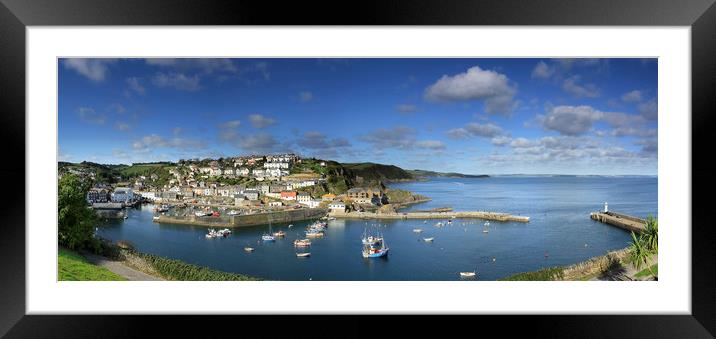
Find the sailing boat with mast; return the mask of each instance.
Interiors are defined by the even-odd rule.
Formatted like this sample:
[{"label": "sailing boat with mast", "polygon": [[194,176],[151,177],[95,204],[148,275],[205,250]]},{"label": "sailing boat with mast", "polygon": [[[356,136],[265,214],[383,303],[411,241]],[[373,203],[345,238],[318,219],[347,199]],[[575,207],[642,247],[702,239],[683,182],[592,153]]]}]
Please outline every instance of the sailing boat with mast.
[{"label": "sailing boat with mast", "polygon": [[263,237],[262,235],[262,240],[265,241],[275,241],[275,236],[273,235],[271,223],[271,214],[269,213],[266,215],[268,216],[269,226],[269,233],[264,233]]}]

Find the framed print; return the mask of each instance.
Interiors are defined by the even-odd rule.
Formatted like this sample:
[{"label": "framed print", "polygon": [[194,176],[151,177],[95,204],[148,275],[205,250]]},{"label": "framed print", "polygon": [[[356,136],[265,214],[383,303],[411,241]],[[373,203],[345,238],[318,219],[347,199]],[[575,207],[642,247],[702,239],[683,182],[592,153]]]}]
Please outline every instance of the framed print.
[{"label": "framed print", "polygon": [[[6,145],[23,145],[5,173],[10,190],[5,201],[8,227],[0,241],[7,261],[3,276],[1,329],[10,337],[61,335],[91,336],[155,322],[149,314],[204,314],[194,321],[252,322],[248,315],[377,315],[400,314],[499,315],[499,320],[524,323],[524,332],[558,336],[668,336],[708,337],[715,330],[712,292],[706,199],[693,196],[710,188],[707,150],[710,116],[716,12],[709,0],[676,6],[666,2],[573,3],[556,12],[551,2],[513,4],[516,11],[504,11],[505,2],[439,4],[368,3],[340,16],[317,16],[317,4],[289,7],[277,17],[268,5],[253,3],[220,4],[153,2],[136,6],[106,2],[3,2],[2,19],[4,113]],[[307,317],[282,317],[287,329],[305,325]],[[359,332],[361,320],[334,318]],[[449,317],[447,322],[464,323],[464,317]],[[496,317],[478,317],[488,325]]]}]

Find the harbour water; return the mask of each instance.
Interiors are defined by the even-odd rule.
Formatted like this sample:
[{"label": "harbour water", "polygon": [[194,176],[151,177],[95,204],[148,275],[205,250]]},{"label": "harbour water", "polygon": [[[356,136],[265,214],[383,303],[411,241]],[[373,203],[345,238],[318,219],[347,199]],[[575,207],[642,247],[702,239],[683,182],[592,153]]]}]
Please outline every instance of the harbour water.
[{"label": "harbour water", "polygon": [[[640,217],[657,214],[657,177],[549,176],[501,176],[486,178],[433,178],[427,181],[396,183],[389,186],[429,196],[431,201],[411,206],[404,210],[419,210],[451,206],[457,211],[482,210],[530,216],[530,223],[492,221],[484,234],[484,221],[473,219],[457,219],[443,227],[434,227],[435,223],[448,220],[330,220],[324,238],[312,239],[312,247],[299,251],[292,245],[295,239],[304,237],[305,228],[310,222],[295,222],[290,229],[287,224],[272,224],[273,231],[284,230],[287,236],[268,243],[261,242],[261,235],[268,231],[268,225],[233,229],[233,234],[226,238],[206,239],[207,227],[152,223],[152,205],[128,210],[128,219],[104,221],[98,228],[98,235],[114,241],[129,240],[138,250],[220,270],[246,274],[270,280],[459,280],[459,272],[477,271],[477,280],[495,280],[520,272],[536,270],[543,267],[572,264],[628,245],[631,236],[626,231],[589,219],[589,212],[602,209],[605,201],[609,203],[609,209]],[[386,258],[364,259],[361,255],[361,237],[366,229],[381,231],[391,252]],[[297,259],[295,252],[310,251],[311,257]],[[256,248],[252,253],[243,251],[246,246]],[[421,228],[423,233],[414,233],[413,228]],[[421,241],[434,236],[433,242]]]}]

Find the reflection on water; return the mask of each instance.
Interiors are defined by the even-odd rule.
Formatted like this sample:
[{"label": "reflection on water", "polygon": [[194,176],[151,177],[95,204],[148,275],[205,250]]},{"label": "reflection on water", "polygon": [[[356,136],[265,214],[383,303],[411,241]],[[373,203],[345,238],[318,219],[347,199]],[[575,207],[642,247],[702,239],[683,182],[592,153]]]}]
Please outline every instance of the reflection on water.
[{"label": "reflection on water", "polygon": [[[589,220],[589,212],[600,209],[605,201],[609,202],[610,209],[643,217],[657,212],[657,178],[630,178],[582,177],[498,177],[483,179],[458,179],[442,178],[423,182],[401,183],[393,186],[429,196],[432,201],[412,206],[406,210],[451,206],[458,210],[487,210],[531,216],[531,222],[525,223],[491,221],[488,233],[483,233],[484,221],[473,219],[455,219],[451,225],[434,227],[439,220],[392,220],[388,221],[344,220],[329,220],[325,238],[311,239],[312,246],[304,250],[294,248],[293,241],[303,237],[308,221],[279,224],[272,224],[273,231],[284,230],[287,236],[268,243],[261,241],[261,235],[268,231],[268,225],[238,228],[227,238],[205,239],[208,227],[152,223],[152,205],[129,210],[129,219],[104,222],[99,228],[98,235],[113,240],[129,240],[139,250],[221,270],[246,274],[275,280],[458,280],[460,271],[477,271],[477,280],[493,280],[513,274],[549,266],[570,264],[626,246],[630,239],[628,232]],[[382,232],[391,251],[387,258],[364,259],[361,255],[361,237],[365,229],[376,229]],[[311,252],[310,258],[296,258],[297,251]],[[413,228],[423,228],[423,233],[414,233]],[[253,252],[243,251],[248,246],[255,248]],[[433,243],[422,240],[434,236]]]}]

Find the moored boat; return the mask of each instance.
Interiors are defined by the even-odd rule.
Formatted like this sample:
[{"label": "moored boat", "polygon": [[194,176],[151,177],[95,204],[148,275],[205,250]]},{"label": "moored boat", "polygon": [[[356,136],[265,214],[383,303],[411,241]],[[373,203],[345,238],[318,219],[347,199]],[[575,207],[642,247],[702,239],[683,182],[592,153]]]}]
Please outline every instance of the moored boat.
[{"label": "moored boat", "polygon": [[309,239],[296,239],[294,242],[294,246],[299,247],[310,247],[311,245],[311,243]]},{"label": "moored boat", "polygon": [[299,257],[308,257],[312,254],[310,252],[306,252],[304,253],[296,253],[296,256]]},{"label": "moored boat", "polygon": [[414,229],[413,228],[413,232],[417,233],[421,233],[422,231],[422,229],[418,228]]},{"label": "moored boat", "polygon": [[474,271],[470,272],[460,272],[460,277],[467,278],[471,278],[476,276],[476,272]]},{"label": "moored boat", "polygon": [[246,247],[245,246],[244,251],[249,252],[253,252],[254,250],[254,248],[250,247]]},{"label": "moored boat", "polygon": [[287,234],[284,231],[280,230],[278,231],[273,233],[273,236],[276,237],[283,237]]},{"label": "moored boat", "polygon": [[386,245],[383,237],[379,235],[372,236],[374,235],[367,236],[365,233],[362,242],[363,246],[362,253],[363,258],[374,258],[386,256],[388,253],[389,249]]},{"label": "moored boat", "polygon": [[424,238],[422,239],[426,242],[432,242],[434,239],[434,237],[430,237],[428,238]]}]

